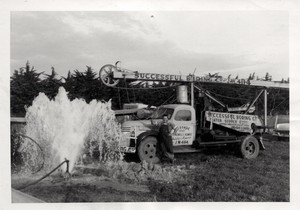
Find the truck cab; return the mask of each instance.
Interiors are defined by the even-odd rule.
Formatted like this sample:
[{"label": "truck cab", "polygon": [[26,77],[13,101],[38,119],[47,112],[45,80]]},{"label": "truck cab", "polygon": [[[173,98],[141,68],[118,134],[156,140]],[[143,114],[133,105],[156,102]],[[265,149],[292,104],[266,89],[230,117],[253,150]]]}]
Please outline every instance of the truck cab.
[{"label": "truck cab", "polygon": [[177,132],[172,137],[174,146],[179,145],[192,145],[194,139],[196,134],[196,120],[195,111],[193,107],[189,105],[181,104],[172,104],[168,105],[164,105],[156,109],[150,117],[149,119],[145,120],[127,121],[122,124],[122,128],[123,138],[120,144],[121,151],[127,153],[135,153],[137,150],[137,145],[146,137],[150,135],[157,137],[158,133],[159,126],[162,121],[163,115],[167,114],[168,116],[169,122],[173,123],[177,128]]},{"label": "truck cab", "polygon": [[[175,125],[177,132],[172,135],[173,145],[173,146],[186,145],[192,145],[193,142],[196,136],[196,118],[195,111],[193,107],[189,105],[179,104],[173,104],[169,105],[166,105],[160,108],[165,109],[167,109],[168,116],[169,122]],[[156,121],[156,119],[160,121],[164,112],[163,110],[159,110],[159,114],[154,113],[154,115],[152,115],[152,121],[154,121],[154,124],[158,124]]]},{"label": "truck cab", "polygon": [[233,143],[236,143],[240,145],[243,157],[251,159],[256,157],[258,154],[259,148],[264,148],[261,137],[259,134],[258,129],[262,124],[258,116],[254,115],[237,114],[225,112],[221,112],[206,110],[199,110],[202,117],[197,117],[194,107],[186,104],[171,104],[158,107],[149,118],[145,120],[127,121],[122,124],[122,129],[123,137],[120,143],[120,148],[123,153],[135,153],[139,156],[140,160],[144,160],[148,162],[156,163],[160,161],[156,154],[156,148],[159,126],[162,121],[163,115],[167,115],[170,122],[176,126],[177,130],[172,136],[174,149],[174,153],[199,151],[203,147],[215,145],[225,145]]}]

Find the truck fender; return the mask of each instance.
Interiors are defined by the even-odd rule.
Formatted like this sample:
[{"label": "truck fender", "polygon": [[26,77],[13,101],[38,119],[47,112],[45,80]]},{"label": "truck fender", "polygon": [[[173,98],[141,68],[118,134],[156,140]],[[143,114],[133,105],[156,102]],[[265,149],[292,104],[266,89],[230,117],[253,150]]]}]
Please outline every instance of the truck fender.
[{"label": "truck fender", "polygon": [[137,149],[141,141],[143,141],[146,137],[150,136],[154,136],[156,137],[158,136],[158,132],[156,131],[148,131],[141,133],[137,138],[137,142],[136,147]]}]

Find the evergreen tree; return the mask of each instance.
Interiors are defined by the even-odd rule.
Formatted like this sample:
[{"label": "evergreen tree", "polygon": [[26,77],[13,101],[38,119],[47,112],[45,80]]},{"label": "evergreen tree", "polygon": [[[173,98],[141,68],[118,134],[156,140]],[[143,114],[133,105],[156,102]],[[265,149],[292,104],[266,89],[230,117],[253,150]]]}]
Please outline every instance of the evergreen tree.
[{"label": "evergreen tree", "polygon": [[56,78],[57,74],[55,71],[54,67],[50,68],[52,69],[51,74],[46,74],[45,73],[46,77],[45,79],[41,81],[41,88],[42,92],[43,92],[50,98],[48,99],[52,99],[57,95],[59,87],[62,85],[61,79],[58,79]]},{"label": "evergreen tree", "polygon": [[98,84],[96,77],[96,74],[90,66],[87,66],[87,70],[83,73],[84,83],[82,93],[83,94],[86,101],[89,102],[94,99],[97,99],[98,97],[98,93],[99,89]]},{"label": "evergreen tree", "polygon": [[33,66],[30,69],[30,65],[28,61],[27,60],[26,66],[19,69],[20,70],[15,70],[11,78],[11,84],[10,82],[11,92],[11,116],[25,116],[25,106],[30,106],[32,103],[33,99],[37,96],[40,91],[40,83],[41,79],[39,78],[40,76],[43,72],[39,73],[37,73]]},{"label": "evergreen tree", "polygon": [[69,70],[67,78],[64,78],[65,82],[64,85],[65,89],[69,92],[69,95],[70,99],[79,98],[81,98],[88,102],[89,102],[94,99],[99,100],[106,100],[106,101],[110,99],[109,97],[106,97],[107,93],[105,93],[105,88],[103,89],[101,83],[96,77],[97,74],[96,74],[90,66],[87,66],[87,70],[83,72],[80,72],[80,71],[76,69],[72,75],[70,71]]},{"label": "evergreen tree", "polygon": [[66,91],[69,92],[69,95],[68,95],[71,100],[75,98],[72,93],[74,92],[74,88],[75,88],[73,80],[74,80],[73,76],[70,70],[69,69],[67,76],[68,77],[62,77],[64,81],[63,83],[62,81],[62,84]]},{"label": "evergreen tree", "polygon": [[248,78],[248,80],[251,80],[252,79],[252,75],[251,72]]},{"label": "evergreen tree", "polygon": [[271,77],[268,72],[267,72],[265,76],[265,79],[263,80],[267,81],[271,81]]},{"label": "evergreen tree", "polygon": [[[76,69],[73,74],[69,75],[65,83],[66,89],[69,93],[69,97],[70,99],[79,98],[83,98],[82,89],[84,85],[84,83],[83,74],[79,71]],[[67,88],[69,87],[70,89]]]}]

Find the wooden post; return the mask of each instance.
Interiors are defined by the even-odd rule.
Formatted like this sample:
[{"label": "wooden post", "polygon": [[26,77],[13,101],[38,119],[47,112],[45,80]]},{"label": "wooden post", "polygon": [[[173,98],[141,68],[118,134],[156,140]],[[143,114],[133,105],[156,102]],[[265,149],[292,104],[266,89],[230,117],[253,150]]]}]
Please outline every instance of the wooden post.
[{"label": "wooden post", "polygon": [[267,88],[265,88],[264,93],[264,119],[265,117],[264,122],[265,120],[264,125],[267,126]]},{"label": "wooden post", "polygon": [[278,117],[278,115],[276,114],[274,126],[274,129],[277,129]]}]

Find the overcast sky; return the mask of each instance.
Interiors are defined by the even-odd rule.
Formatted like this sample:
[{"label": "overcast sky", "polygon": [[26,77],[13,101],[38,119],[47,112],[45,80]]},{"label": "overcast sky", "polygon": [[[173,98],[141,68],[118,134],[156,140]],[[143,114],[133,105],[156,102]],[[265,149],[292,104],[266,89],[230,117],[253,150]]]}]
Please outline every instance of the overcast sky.
[{"label": "overcast sky", "polygon": [[193,72],[196,67],[196,76],[218,72],[225,77],[230,74],[246,77],[253,72],[260,76],[264,76],[266,72],[270,73],[275,81],[288,77],[289,59],[288,49],[289,39],[288,13],[280,11],[272,12],[245,11],[241,12],[230,11],[194,12],[181,12],[11,12],[11,72],[24,66],[27,60],[39,71],[50,72],[53,65],[59,76],[66,76],[68,71],[77,69],[81,71],[86,70],[86,65],[92,66],[97,73],[104,64],[113,64],[117,61],[122,61],[122,67],[129,69],[152,73],[188,74]]}]

